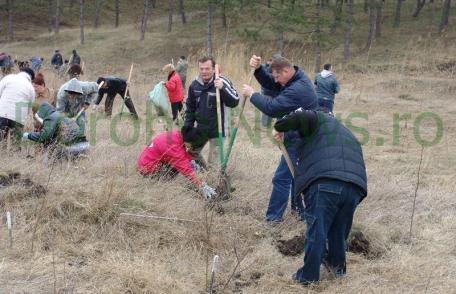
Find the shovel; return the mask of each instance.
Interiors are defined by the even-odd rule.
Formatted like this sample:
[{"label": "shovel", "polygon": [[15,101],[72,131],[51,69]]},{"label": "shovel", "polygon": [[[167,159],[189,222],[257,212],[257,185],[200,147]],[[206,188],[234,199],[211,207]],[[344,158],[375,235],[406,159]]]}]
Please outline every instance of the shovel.
[{"label": "shovel", "polygon": [[125,102],[126,98],[125,98],[128,92],[131,79],[132,75],[133,69],[134,64],[132,62],[131,66],[128,79],[127,81],[126,90],[125,88],[124,98],[121,100],[123,101],[120,112],[121,115],[119,120],[121,120],[122,116],[123,108],[124,110]]}]

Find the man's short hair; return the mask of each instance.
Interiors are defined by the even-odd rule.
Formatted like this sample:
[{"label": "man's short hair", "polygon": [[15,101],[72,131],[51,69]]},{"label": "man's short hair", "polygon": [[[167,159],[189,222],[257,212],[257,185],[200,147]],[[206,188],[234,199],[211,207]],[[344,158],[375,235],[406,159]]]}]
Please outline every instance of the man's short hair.
[{"label": "man's short hair", "polygon": [[213,69],[214,67],[215,69],[215,63],[216,65],[214,58],[211,56],[205,56],[201,57],[199,60],[198,58],[198,63],[204,63],[208,61],[211,61]]},{"label": "man's short hair", "polygon": [[276,56],[276,58],[273,58],[273,59],[269,67],[271,71],[281,71],[286,68],[289,68],[293,66],[291,62],[287,59],[284,57],[280,56]]},{"label": "man's short hair", "polygon": [[30,76],[32,81],[33,81],[35,77],[35,73],[34,72],[31,68],[27,67],[21,67],[20,70],[21,72],[25,72],[26,73]]},{"label": "man's short hair", "polygon": [[185,60],[187,58],[184,56],[180,56],[181,59]]},{"label": "man's short hair", "polygon": [[330,70],[332,65],[328,63],[329,64],[325,64],[324,67],[325,70]]}]

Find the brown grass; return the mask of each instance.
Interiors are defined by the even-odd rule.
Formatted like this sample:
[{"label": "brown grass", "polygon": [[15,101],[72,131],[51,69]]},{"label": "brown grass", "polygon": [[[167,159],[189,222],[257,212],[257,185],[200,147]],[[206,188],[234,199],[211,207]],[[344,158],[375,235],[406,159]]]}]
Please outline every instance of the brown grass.
[{"label": "brown grass", "polygon": [[[120,28],[127,53],[131,48],[139,54],[128,53],[114,63],[110,60],[119,53],[113,37],[107,36],[102,43],[94,40],[103,33],[94,32],[93,39],[82,52],[87,68],[86,79],[94,80],[99,73],[114,73],[126,76],[132,59],[138,66],[132,81],[132,95],[141,118],[139,140],[130,147],[116,145],[110,138],[110,121],[103,119],[98,120],[96,142],[88,158],[69,164],[43,165],[41,156],[26,160],[26,150],[19,153],[1,153],[0,162],[3,170],[16,170],[45,186],[49,176],[48,194],[44,198],[22,197],[24,188],[12,187],[1,190],[0,197],[7,199],[0,208],[1,215],[10,210],[15,214],[13,249],[6,248],[7,231],[3,225],[0,234],[0,293],[204,293],[208,278],[207,267],[216,253],[221,257],[221,266],[216,281],[216,288],[220,290],[230,277],[239,258],[244,258],[226,289],[225,293],[299,293],[307,290],[291,282],[290,276],[302,263],[302,256],[284,258],[274,245],[276,240],[301,234],[306,227],[292,216],[287,214],[283,223],[274,227],[264,224],[263,217],[271,188],[271,179],[279,157],[279,150],[273,146],[265,133],[261,133],[261,143],[253,146],[244,129],[240,131],[228,171],[237,189],[232,200],[223,204],[217,212],[209,210],[197,194],[187,188],[182,177],[170,182],[144,179],[134,171],[137,157],[150,138],[146,138],[145,121],[145,96],[155,83],[163,78],[157,71],[167,60],[164,53],[150,53],[144,48],[166,48],[171,41],[164,41],[154,47],[152,42],[139,44],[128,26]],[[357,211],[355,224],[363,230],[380,254],[376,259],[348,254],[348,276],[341,280],[324,279],[320,285],[309,288],[308,292],[335,293],[452,293],[456,287],[454,270],[456,263],[454,241],[456,237],[455,216],[456,201],[454,197],[456,129],[454,118],[456,107],[453,102],[456,89],[454,76],[440,72],[428,65],[446,58],[438,46],[432,47],[433,40],[421,40],[425,49],[409,51],[401,58],[394,58],[394,53],[382,63],[369,63],[364,56],[359,56],[351,66],[335,68],[343,91],[337,96],[336,111],[345,120],[348,114],[355,112],[368,113],[368,120],[354,119],[353,124],[367,128],[371,138],[364,148],[369,180],[369,194]],[[420,185],[417,197],[412,244],[407,241],[421,147],[414,138],[413,123],[418,114],[426,111],[435,112],[443,120],[444,136],[438,144],[424,149]],[[248,73],[247,61],[251,51],[242,46],[230,44],[216,53],[225,74],[233,80],[238,90],[247,79]],[[120,216],[121,211],[196,220],[192,223],[157,220],[141,220]],[[400,123],[400,145],[392,146],[393,114],[410,112],[413,119]],[[122,119],[117,132],[123,138],[132,134],[131,121]],[[423,137],[433,139],[435,125],[424,120],[421,130]],[[306,69],[313,68],[311,58],[297,54],[291,57]],[[64,33],[70,37],[62,48],[70,50],[76,42],[71,37],[77,36],[77,30]],[[61,82],[45,69],[49,84],[56,89]],[[25,55],[28,49],[16,43],[8,48]],[[196,56],[191,55],[189,79],[196,74],[195,64]],[[41,44],[37,48],[40,54],[51,52],[52,45]],[[253,107],[248,104],[246,115],[251,123],[254,117]],[[361,62],[368,62],[361,73],[355,71]],[[376,137],[384,138],[384,146],[376,146]],[[162,124],[153,124],[155,132],[163,129]],[[116,100],[115,114],[120,111],[120,100]],[[206,175],[208,182],[215,183],[214,175]]]}]

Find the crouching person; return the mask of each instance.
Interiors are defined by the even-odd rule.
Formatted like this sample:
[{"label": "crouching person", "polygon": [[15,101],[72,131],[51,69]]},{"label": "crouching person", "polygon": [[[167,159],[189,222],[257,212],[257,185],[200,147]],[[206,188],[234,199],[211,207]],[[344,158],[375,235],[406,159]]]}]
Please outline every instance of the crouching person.
[{"label": "crouching person", "polygon": [[198,177],[196,172],[202,168],[195,162],[192,151],[202,147],[207,142],[207,136],[201,130],[188,126],[184,126],[181,131],[175,130],[162,132],[154,137],[149,145],[144,149],[139,157],[137,165],[138,171],[145,176],[152,175],[161,175],[165,172],[163,166],[168,167],[173,171],[183,175],[198,188],[200,192],[207,201],[216,197],[216,190],[209,186]]},{"label": "crouching person", "polygon": [[40,105],[36,104],[32,107],[34,118],[36,122],[34,127],[37,127],[38,131],[29,133],[23,133],[23,139],[43,144],[46,150],[46,154],[54,156],[60,159],[73,159],[89,152],[89,143],[87,142],[83,133],[75,120],[65,117],[63,113],[57,112],[53,106],[46,102],[45,102]]},{"label": "crouching person", "polygon": [[[299,136],[296,146],[298,158],[295,175],[295,192],[296,198],[302,200],[305,208],[302,217],[306,220],[307,228],[304,249],[305,250],[304,265],[293,275],[293,279],[305,285],[318,282],[320,278],[320,266],[322,262],[337,278],[346,275],[346,258],[347,240],[352,224],[354,213],[357,206],[367,194],[367,182],[365,165],[361,145],[351,131],[335,118],[325,113],[308,110],[303,111],[300,109],[278,121],[274,127],[279,133],[297,129]],[[280,133],[276,137],[280,137]]]}]

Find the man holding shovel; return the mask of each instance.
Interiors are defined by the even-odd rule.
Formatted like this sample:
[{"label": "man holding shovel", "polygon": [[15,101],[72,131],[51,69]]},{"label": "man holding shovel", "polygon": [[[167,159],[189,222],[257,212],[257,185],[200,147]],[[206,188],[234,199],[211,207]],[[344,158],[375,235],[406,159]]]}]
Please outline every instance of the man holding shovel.
[{"label": "man holding shovel", "polygon": [[[207,133],[209,141],[209,149],[208,164],[213,165],[221,165],[222,163],[217,164],[217,161],[220,157],[217,139],[218,135],[218,126],[216,88],[219,89],[221,106],[221,121],[222,137],[226,136],[230,127],[228,122],[229,114],[229,108],[233,108],[237,106],[239,102],[239,97],[230,80],[222,76],[215,78],[215,60],[211,57],[203,57],[198,60],[198,65],[199,75],[191,84],[188,91],[188,97],[186,101],[186,108],[184,125],[193,127],[196,123],[197,128]],[[204,146],[203,146],[196,152],[200,152]]]},{"label": "man holding shovel", "polygon": [[[268,68],[261,64],[261,57],[253,55],[250,61],[250,66],[255,69],[254,76],[263,88],[273,91],[279,91],[279,94],[274,98],[255,93],[252,87],[248,85],[243,85],[242,94],[256,107],[265,114],[274,118],[279,118],[299,108],[314,110],[317,106],[317,97],[311,81],[303,71],[298,66],[293,66],[291,62],[285,58],[280,56],[275,56]],[[280,222],[287,206],[290,192],[294,190],[294,183],[293,176],[283,155],[272,180],[273,187],[266,215],[266,222]],[[296,151],[295,147],[296,133],[292,131],[285,133],[284,144],[293,164],[296,162]],[[298,213],[303,209],[301,203],[292,197],[292,210]]]},{"label": "man holding shovel", "polygon": [[101,87],[98,91],[98,97],[94,103],[94,108],[97,108],[103,98],[104,94],[108,94],[105,101],[105,113],[107,117],[111,117],[114,99],[116,95],[120,95],[124,102],[134,119],[138,119],[138,115],[136,111],[132,100],[130,97],[129,89],[127,89],[127,80],[117,77],[111,76],[98,77],[97,83]]}]

